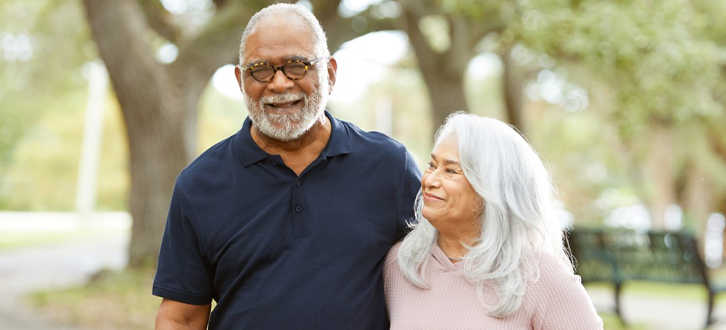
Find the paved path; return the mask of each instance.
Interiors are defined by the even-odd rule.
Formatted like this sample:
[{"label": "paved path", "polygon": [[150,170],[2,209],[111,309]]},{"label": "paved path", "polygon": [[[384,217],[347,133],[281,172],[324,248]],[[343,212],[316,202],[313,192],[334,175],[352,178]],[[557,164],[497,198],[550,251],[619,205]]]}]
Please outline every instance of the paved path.
[{"label": "paved path", "polygon": [[55,323],[33,312],[31,308],[23,303],[21,297],[30,292],[42,289],[69,286],[83,283],[100,268],[122,268],[126,263],[126,256],[125,252],[128,240],[125,234],[118,237],[90,240],[78,242],[7,251],[0,252],[0,330],[83,330],[77,328]]},{"label": "paved path", "polygon": [[[705,323],[707,308],[707,300],[682,299],[666,298],[628,293],[626,286],[621,296],[621,308],[625,319],[629,324],[637,326],[645,326],[649,330],[702,330]],[[588,291],[597,311],[614,311],[614,299],[612,291],[601,289],[589,289]],[[714,315],[717,321],[709,330],[726,330],[726,303],[715,304]]]}]

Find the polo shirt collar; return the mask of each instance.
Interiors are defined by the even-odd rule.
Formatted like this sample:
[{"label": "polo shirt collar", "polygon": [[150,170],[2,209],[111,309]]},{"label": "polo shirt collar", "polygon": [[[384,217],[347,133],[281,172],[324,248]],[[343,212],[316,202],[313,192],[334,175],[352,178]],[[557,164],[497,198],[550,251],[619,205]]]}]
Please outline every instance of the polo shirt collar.
[{"label": "polo shirt collar", "polygon": [[[251,121],[249,115],[245,120],[241,129],[234,138],[239,157],[245,167],[261,161],[271,156],[257,145],[252,138],[250,130],[251,126]],[[325,109],[325,114],[331,123],[331,136],[326,146],[321,153],[320,157],[332,157],[345,154],[352,152],[351,142],[345,125],[339,120],[335,118]]]}]

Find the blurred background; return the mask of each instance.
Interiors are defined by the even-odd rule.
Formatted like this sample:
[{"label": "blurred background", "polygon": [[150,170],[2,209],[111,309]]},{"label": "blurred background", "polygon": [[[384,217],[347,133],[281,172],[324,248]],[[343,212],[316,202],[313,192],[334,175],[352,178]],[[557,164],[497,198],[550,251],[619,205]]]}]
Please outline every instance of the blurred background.
[{"label": "blurred background", "polygon": [[[574,228],[619,228],[679,231],[696,237],[701,255],[715,279],[726,278],[722,268],[726,206],[726,2],[719,0],[306,0],[293,2],[312,10],[326,30],[330,48],[338,62],[338,79],[327,109],[367,130],[383,131],[406,145],[423,169],[437,128],[449,112],[460,110],[501,119],[514,125],[532,144],[549,167],[559,193],[560,217]],[[0,5],[0,297],[0,329],[151,329],[159,299],[150,296],[150,284],[175,176],[186,164],[210,146],[238,131],[247,114],[233,73],[241,34],[251,14],[275,1],[215,0],[3,0]],[[623,307],[632,329],[700,329],[706,314],[706,296],[703,287],[637,283],[625,289]],[[587,286],[609,330],[623,327],[613,315],[609,287]],[[726,305],[716,303],[715,313],[726,315]]]}]

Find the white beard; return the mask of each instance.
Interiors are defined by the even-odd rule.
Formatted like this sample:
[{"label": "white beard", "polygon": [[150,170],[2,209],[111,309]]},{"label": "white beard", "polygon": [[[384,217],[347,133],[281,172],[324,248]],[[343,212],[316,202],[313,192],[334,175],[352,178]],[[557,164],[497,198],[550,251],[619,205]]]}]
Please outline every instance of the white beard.
[{"label": "white beard", "polygon": [[[324,111],[328,96],[329,86],[326,80],[322,81],[318,88],[313,91],[310,95],[304,93],[294,94],[290,93],[280,94],[272,96],[262,97],[256,102],[245,93],[243,95],[248,111],[249,116],[252,122],[261,133],[276,140],[287,142],[300,138],[305,133],[314,125],[316,121],[324,121]],[[290,113],[276,114],[269,113],[264,110],[264,105],[272,103],[285,103],[302,100],[303,106],[298,110]]]}]

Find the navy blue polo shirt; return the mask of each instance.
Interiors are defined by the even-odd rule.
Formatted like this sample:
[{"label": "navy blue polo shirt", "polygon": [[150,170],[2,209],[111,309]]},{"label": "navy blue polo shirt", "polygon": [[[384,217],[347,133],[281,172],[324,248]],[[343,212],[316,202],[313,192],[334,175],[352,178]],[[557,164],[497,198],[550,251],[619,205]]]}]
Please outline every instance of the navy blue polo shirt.
[{"label": "navy blue polo shirt", "polygon": [[414,198],[420,187],[420,174],[414,161],[403,145],[380,133],[363,131],[350,123],[335,119],[326,111],[332,125],[330,140],[320,155],[298,176],[286,166],[278,155],[269,155],[257,146],[251,138],[249,117],[238,133],[210,148],[184,169],[177,179],[172,198],[153,287],[154,295],[190,304],[208,304],[213,298],[217,303],[210,317],[209,329],[388,329],[381,272],[387,250],[405,233],[407,221],[413,221]]}]

